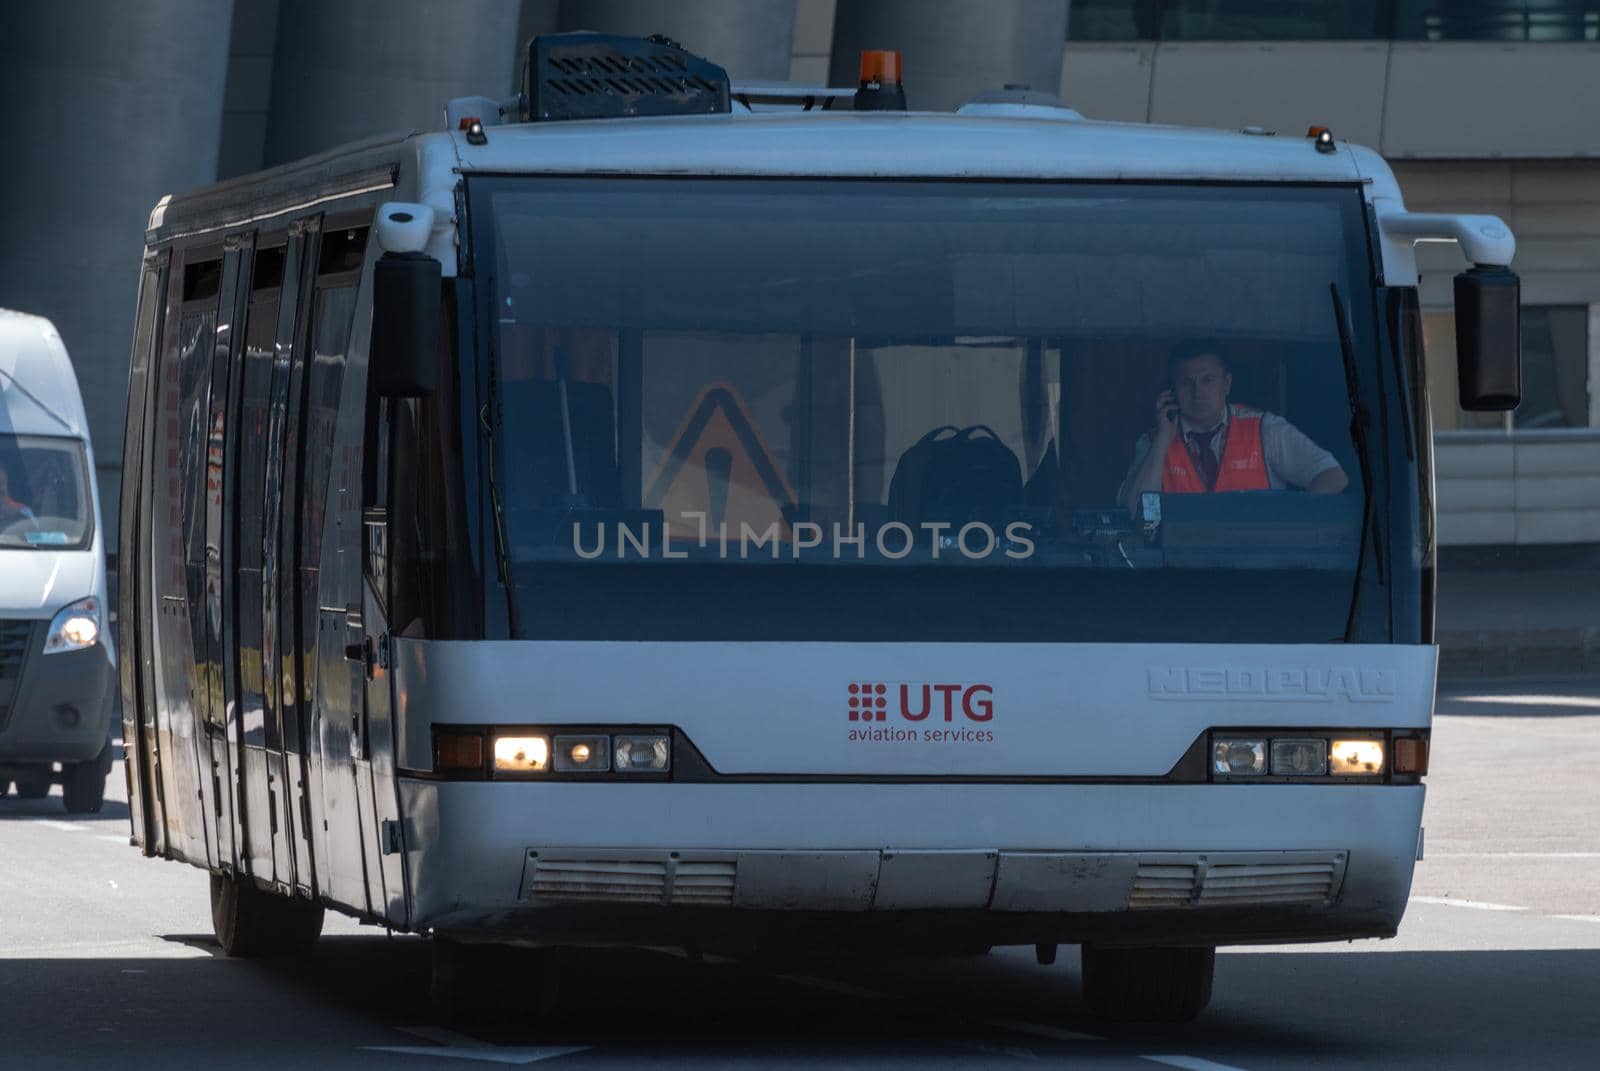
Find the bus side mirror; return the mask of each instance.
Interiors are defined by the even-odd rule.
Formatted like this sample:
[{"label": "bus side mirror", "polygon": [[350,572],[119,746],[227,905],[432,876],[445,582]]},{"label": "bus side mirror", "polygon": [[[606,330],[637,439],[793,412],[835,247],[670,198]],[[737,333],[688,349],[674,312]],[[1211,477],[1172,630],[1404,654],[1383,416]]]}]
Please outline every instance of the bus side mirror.
[{"label": "bus side mirror", "polygon": [[442,311],[442,271],[438,260],[421,253],[389,253],[379,258],[375,264],[373,286],[373,322],[369,355],[369,376],[375,393],[382,398],[426,397],[434,392],[437,378]]},{"label": "bus side mirror", "polygon": [[1506,267],[1478,265],[1454,277],[1455,320],[1460,401],[1461,408],[1468,411],[1503,411],[1515,409],[1521,399],[1520,304],[1520,282],[1517,275]]}]

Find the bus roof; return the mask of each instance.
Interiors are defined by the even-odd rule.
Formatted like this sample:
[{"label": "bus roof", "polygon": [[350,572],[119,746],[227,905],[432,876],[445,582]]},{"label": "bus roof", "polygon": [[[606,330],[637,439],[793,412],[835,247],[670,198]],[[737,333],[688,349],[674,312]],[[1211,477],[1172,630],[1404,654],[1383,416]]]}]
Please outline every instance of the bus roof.
[{"label": "bus roof", "polygon": [[1085,120],[1062,108],[1060,118],[940,113],[837,112],[771,113],[608,119],[487,126],[485,144],[473,145],[462,131],[386,135],[346,145],[316,156],[163,199],[151,216],[147,240],[152,245],[191,233],[227,229],[326,201],[397,184],[414,164],[417,189],[408,192],[419,200],[455,187],[458,173],[625,174],[796,177],[1003,179],[1110,181],[1284,183],[1364,183],[1368,199],[1385,196],[1400,204],[1399,190],[1385,161],[1367,148],[1337,142],[1332,152],[1318,151],[1311,138]]},{"label": "bus roof", "polygon": [[1372,151],[1337,143],[1333,152],[1319,151],[1310,138],[1083,120],[1063,111],[1068,118],[996,117],[945,113],[817,112],[796,114],[746,114],[536,123],[486,127],[486,144],[472,145],[463,133],[452,132],[456,170],[496,172],[706,175],[1060,179],[1078,180],[1393,184],[1387,166]]}]

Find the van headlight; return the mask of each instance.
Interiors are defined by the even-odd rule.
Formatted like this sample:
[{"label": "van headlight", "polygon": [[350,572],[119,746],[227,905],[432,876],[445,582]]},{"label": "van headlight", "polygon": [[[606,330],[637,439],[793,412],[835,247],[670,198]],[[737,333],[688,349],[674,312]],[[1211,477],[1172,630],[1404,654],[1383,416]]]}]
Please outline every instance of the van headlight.
[{"label": "van headlight", "polygon": [[44,654],[60,653],[90,648],[98,641],[101,630],[101,605],[98,598],[91,596],[72,603],[58,612],[52,620],[44,645]]}]

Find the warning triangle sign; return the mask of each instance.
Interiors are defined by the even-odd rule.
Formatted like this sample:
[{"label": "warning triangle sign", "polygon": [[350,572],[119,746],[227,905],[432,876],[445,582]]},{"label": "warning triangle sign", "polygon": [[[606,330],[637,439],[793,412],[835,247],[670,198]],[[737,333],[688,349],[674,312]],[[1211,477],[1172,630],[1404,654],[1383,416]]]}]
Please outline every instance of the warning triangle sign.
[{"label": "warning triangle sign", "polygon": [[702,530],[712,539],[724,524],[730,537],[739,535],[743,524],[760,533],[776,525],[779,540],[790,540],[790,522],[797,508],[797,498],[734,388],[726,383],[714,383],[699,395],[644,495],[644,507],[661,509],[675,540],[699,540]]}]

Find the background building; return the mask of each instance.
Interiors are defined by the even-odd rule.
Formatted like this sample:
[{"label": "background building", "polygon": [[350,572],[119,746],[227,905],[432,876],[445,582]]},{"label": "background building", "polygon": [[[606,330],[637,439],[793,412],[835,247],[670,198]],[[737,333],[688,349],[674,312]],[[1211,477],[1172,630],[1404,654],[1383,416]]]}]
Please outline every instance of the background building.
[{"label": "background building", "polygon": [[436,128],[449,97],[513,92],[524,40],[538,32],[579,28],[668,35],[727,66],[733,76],[852,84],[861,47],[900,48],[913,108],[953,108],[976,91],[1009,82],[1054,88],[1088,118],[1239,128],[1251,124],[1298,137],[1313,123],[1379,150],[1394,164],[1411,208],[1498,213],[1517,231],[1524,300],[1525,404],[1513,417],[1462,413],[1454,404],[1449,279],[1465,264],[1453,246],[1431,247],[1423,256],[1443,543],[1464,546],[1600,544],[1600,0],[807,0],[142,0],[17,0],[0,6],[0,88],[39,146],[4,171],[0,211],[8,247],[0,262],[0,304],[51,316],[74,354],[94,434],[107,522],[114,525],[127,358],[142,230],[159,196],[293,159],[375,131]]}]

